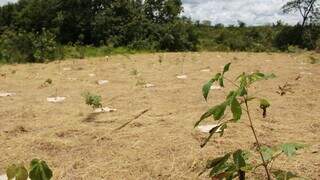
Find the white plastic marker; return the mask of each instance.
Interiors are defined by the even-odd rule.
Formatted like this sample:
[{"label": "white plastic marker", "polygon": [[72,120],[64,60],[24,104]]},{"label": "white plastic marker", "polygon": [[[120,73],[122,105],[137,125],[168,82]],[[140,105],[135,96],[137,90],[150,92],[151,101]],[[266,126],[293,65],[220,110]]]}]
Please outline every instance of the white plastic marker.
[{"label": "white plastic marker", "polygon": [[303,70],[308,70],[310,68],[306,67],[298,67],[298,69]]},{"label": "white plastic marker", "polygon": [[16,93],[0,93],[0,97],[8,97],[16,95]]},{"label": "white plastic marker", "polygon": [[[216,127],[220,125],[216,124],[213,124],[211,125],[206,125],[198,126],[198,128],[201,132],[206,133],[210,133],[211,130]],[[221,132],[220,128],[215,132]]]},{"label": "white plastic marker", "polygon": [[310,72],[300,72],[301,75],[312,75],[312,73]]},{"label": "white plastic marker", "polygon": [[210,69],[204,69],[202,70],[200,71],[202,72],[210,72]]},{"label": "white plastic marker", "polygon": [[117,111],[117,109],[113,109],[108,107],[103,107],[105,108],[98,108],[94,110],[94,113],[100,113],[113,112]]},{"label": "white plastic marker", "polygon": [[[0,175],[0,180],[8,180],[7,175]],[[30,180],[30,178],[27,178],[27,180]]]},{"label": "white plastic marker", "polygon": [[109,81],[107,80],[101,80],[97,81],[98,86],[99,85],[103,85],[109,83]]},{"label": "white plastic marker", "polygon": [[69,67],[65,67],[67,68],[63,68],[63,71],[70,71],[72,69]]},{"label": "white plastic marker", "polygon": [[48,102],[55,103],[59,103],[65,101],[66,97],[48,97],[47,100]]},{"label": "white plastic marker", "polygon": [[179,75],[175,77],[179,78],[177,79],[187,79],[187,75]]},{"label": "white plastic marker", "polygon": [[8,179],[6,175],[0,175],[0,180],[7,180]]},{"label": "white plastic marker", "polygon": [[155,87],[155,85],[150,83],[148,83],[143,86],[146,88],[150,88]]},{"label": "white plastic marker", "polygon": [[218,85],[213,85],[209,88],[212,90],[222,90],[224,88]]}]

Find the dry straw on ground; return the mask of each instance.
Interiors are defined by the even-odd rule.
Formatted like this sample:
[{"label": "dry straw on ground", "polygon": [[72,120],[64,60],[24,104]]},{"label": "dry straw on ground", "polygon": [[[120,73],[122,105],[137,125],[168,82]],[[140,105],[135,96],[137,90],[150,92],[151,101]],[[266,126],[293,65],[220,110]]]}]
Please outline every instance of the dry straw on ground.
[{"label": "dry straw on ground", "polygon": [[[210,98],[208,105],[204,102],[201,93],[201,87],[215,72],[220,71],[220,66],[232,61],[232,77],[244,71],[249,72],[258,70],[275,73],[279,78],[262,83],[265,90],[258,84],[254,89],[270,100],[272,105],[266,119],[262,120],[258,106],[254,112],[258,134],[263,143],[269,145],[295,141],[310,145],[301,151],[296,158],[287,161],[279,160],[273,166],[297,172],[301,175],[313,179],[320,179],[320,70],[320,64],[301,64],[309,56],[305,54],[294,54],[289,56],[285,54],[221,53],[188,53],[184,55],[184,73],[189,76],[185,80],[177,79],[176,75],[181,73],[181,64],[174,61],[181,58],[182,54],[168,53],[159,65],[159,54],[150,54],[132,55],[130,59],[119,56],[113,56],[107,59],[80,60],[75,64],[68,60],[60,63],[16,65],[1,65],[0,71],[8,75],[0,77],[0,90],[16,92],[14,97],[0,97],[0,144],[0,174],[4,173],[6,166],[14,162],[28,162],[34,158],[45,159],[54,171],[54,179],[76,180],[115,179],[207,179],[206,174],[198,178],[198,174],[202,169],[205,161],[209,158],[216,157],[226,152],[233,151],[234,147],[254,150],[253,140],[249,128],[240,128],[249,125],[245,120],[231,132],[227,130],[224,138],[210,141],[206,148],[200,149],[200,142],[207,135],[193,128],[194,123],[207,108],[223,98],[228,89],[215,91],[217,99]],[[80,96],[85,91],[95,92],[103,97],[103,101],[107,106],[117,108],[117,112],[93,114]],[[131,75],[129,71],[138,67],[141,78],[157,85],[152,88],[136,87],[136,77]],[[46,98],[55,93],[55,89],[68,99],[58,104],[47,103]],[[291,84],[294,92],[281,96],[277,93],[278,87],[287,82]],[[48,78],[53,79],[54,85],[39,89],[38,87]],[[99,86],[96,82],[106,76],[109,82],[107,86]],[[72,68],[67,71],[60,71],[59,66]],[[124,129],[114,130],[130,120]],[[259,178],[263,173],[258,170],[253,176]],[[147,108],[148,111],[135,119],[133,119]],[[209,67],[211,71],[200,71]],[[10,74],[13,69],[16,74]],[[295,79],[300,73],[300,79]]]}]

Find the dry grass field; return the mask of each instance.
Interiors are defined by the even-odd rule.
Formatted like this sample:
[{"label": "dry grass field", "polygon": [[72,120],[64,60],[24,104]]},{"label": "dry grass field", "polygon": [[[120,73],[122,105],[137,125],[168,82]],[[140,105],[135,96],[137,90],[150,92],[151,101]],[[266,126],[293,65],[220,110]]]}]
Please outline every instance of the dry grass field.
[{"label": "dry grass field", "polygon": [[[207,173],[199,177],[198,173],[202,171],[207,159],[216,157],[239,148],[254,150],[252,131],[248,128],[248,121],[245,116],[239,124],[231,125],[226,131],[224,137],[212,139],[205,148],[201,149],[200,143],[206,135],[193,128],[194,124],[207,109],[224,99],[231,84],[226,82],[226,89],[213,91],[210,95],[208,103],[203,100],[201,88],[225,63],[232,62],[231,71],[227,76],[232,80],[242,71],[251,72],[258,70],[276,74],[278,78],[257,83],[251,91],[269,99],[271,104],[267,118],[263,120],[259,107],[253,102],[251,108],[259,137],[264,145],[274,145],[286,142],[298,142],[308,145],[305,149],[299,151],[298,155],[290,159],[280,157],[273,166],[293,171],[304,177],[316,180],[320,178],[320,64],[310,64],[310,53],[295,54],[259,53],[182,53],[144,54],[125,56],[119,55],[110,57],[108,61],[104,58],[57,61],[45,64],[0,65],[0,92],[12,92],[17,94],[10,97],[0,97],[0,174],[4,174],[7,165],[17,162],[27,163],[34,158],[45,159],[54,172],[54,179],[77,180],[124,179],[128,180],[167,179],[208,179]],[[92,109],[86,105],[81,95],[85,90],[102,96],[104,106],[116,108],[117,112],[97,114],[92,114]],[[290,84],[292,91],[282,96],[277,93],[279,87],[286,83]],[[49,103],[46,98],[55,95],[67,97],[63,103]],[[249,179],[264,179],[263,169],[259,169]],[[118,131],[113,130],[132,119],[133,121]],[[101,86],[97,84],[97,80],[107,80],[110,82]],[[188,75],[188,79],[179,79],[175,77],[182,74]],[[145,88],[143,83],[153,83],[155,87]],[[49,78],[53,81],[51,85],[42,84]],[[145,110],[149,110],[138,118],[134,118]],[[158,59],[162,59],[161,65]]]}]

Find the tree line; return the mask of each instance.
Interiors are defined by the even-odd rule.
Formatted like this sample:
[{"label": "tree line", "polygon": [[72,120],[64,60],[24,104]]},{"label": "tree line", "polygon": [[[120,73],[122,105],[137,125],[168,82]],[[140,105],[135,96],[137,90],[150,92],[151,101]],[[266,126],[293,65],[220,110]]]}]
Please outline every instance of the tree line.
[{"label": "tree line", "polygon": [[[115,47],[125,46],[135,49],[143,49],[173,51],[177,51],[196,50],[196,46],[198,42],[196,31],[190,20],[179,16],[182,11],[182,4],[181,0],[84,0],[20,0],[16,3],[10,3],[0,8],[0,31],[3,41],[17,41],[15,42],[2,42],[3,46],[9,46],[14,43],[25,43],[25,41],[39,41],[35,43],[29,42],[29,44],[41,44],[38,46],[46,46],[46,42],[53,43],[52,38],[60,44],[71,44],[101,46],[104,45]],[[34,53],[29,55],[35,62],[38,57],[35,57]],[[22,40],[16,38],[18,37],[24,38]],[[38,49],[37,45],[33,46]]]},{"label": "tree line", "polygon": [[272,51],[288,51],[292,52],[298,49],[305,49],[312,50],[316,49],[320,50],[320,7],[319,0],[290,0],[281,8],[284,14],[294,13],[298,13],[302,21],[293,26],[280,21],[270,25],[259,26],[257,27],[248,26],[243,22],[239,20],[237,26],[233,25],[226,27],[222,24],[211,25],[210,21],[196,22],[196,26],[200,29],[200,44],[203,49],[214,51],[252,51],[257,52]]},{"label": "tree line", "polygon": [[195,40],[193,39],[193,35],[191,23],[178,17],[182,10],[182,4],[181,0],[147,0],[143,2],[142,0],[20,0],[20,1],[1,7],[0,12],[0,34],[8,29],[39,33],[43,31],[44,28],[54,34],[62,44],[73,43],[91,44],[96,45],[111,44],[115,46],[126,46],[130,45],[135,46],[155,46],[151,48],[175,51],[176,50],[190,50],[194,49]]},{"label": "tree line", "polygon": [[301,48],[314,49],[319,47],[319,11],[318,0],[291,0],[282,8],[285,13],[300,12],[303,21],[295,26],[291,26],[279,23],[272,26],[248,27],[243,22],[239,22],[239,26],[224,27],[221,23],[213,27],[207,22],[203,23],[193,22],[188,18],[181,16],[183,9],[181,0],[20,0],[16,3],[10,3],[0,7],[0,60],[7,62],[42,62],[47,59],[56,59],[62,57],[66,46],[72,46],[81,53],[83,46],[116,48],[121,47],[137,50],[166,51],[193,51],[201,49],[209,50],[264,51],[286,50],[291,46],[296,46]]}]

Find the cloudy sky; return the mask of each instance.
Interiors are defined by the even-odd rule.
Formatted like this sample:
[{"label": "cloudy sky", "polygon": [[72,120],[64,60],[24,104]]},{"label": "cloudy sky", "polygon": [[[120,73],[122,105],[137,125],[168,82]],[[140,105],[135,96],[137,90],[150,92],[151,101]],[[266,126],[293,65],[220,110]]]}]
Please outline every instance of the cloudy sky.
[{"label": "cloudy sky", "polygon": [[289,0],[182,0],[184,4],[184,14],[189,17],[196,20],[210,20],[214,24],[218,23],[229,24],[236,24],[238,19],[239,20],[251,25],[259,25],[276,22],[277,20],[281,20],[287,23],[291,24],[295,24],[299,20],[299,16],[293,14],[291,15],[285,15],[281,13],[281,7]]},{"label": "cloudy sky", "polygon": [[[237,24],[237,19],[251,25],[261,25],[278,21],[276,20],[281,20],[287,23],[291,24],[295,24],[299,20],[299,16],[294,14],[290,15],[285,15],[281,13],[281,6],[289,0],[182,0],[184,5],[184,15],[190,17],[194,20],[208,20],[212,21],[212,24],[222,23],[225,24]],[[0,5],[4,4],[8,2],[13,2],[17,0],[0,0]]]}]

